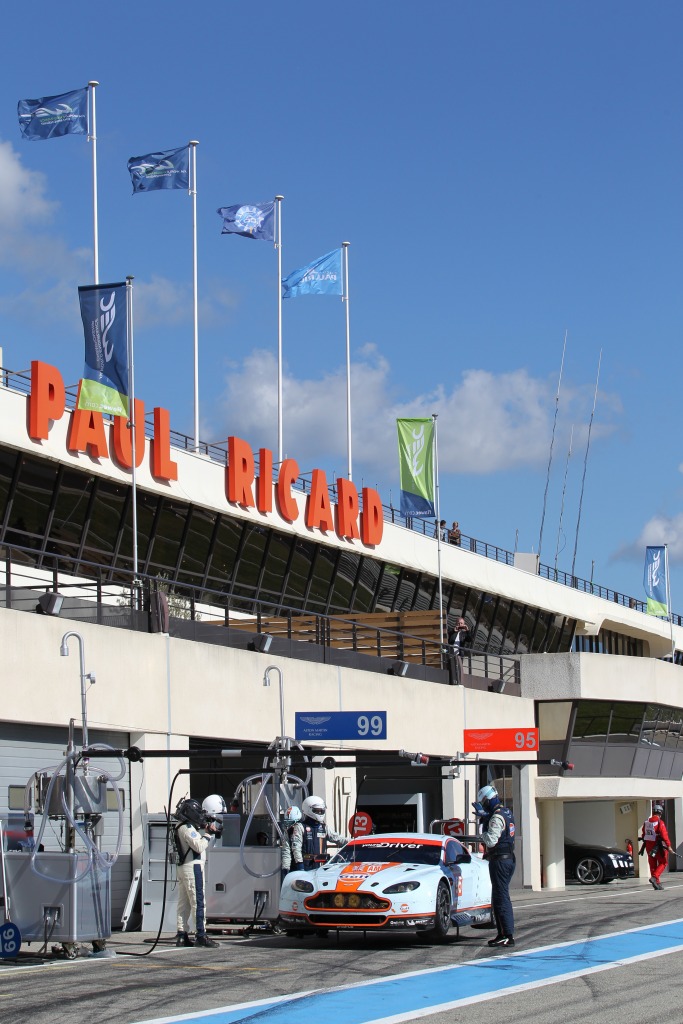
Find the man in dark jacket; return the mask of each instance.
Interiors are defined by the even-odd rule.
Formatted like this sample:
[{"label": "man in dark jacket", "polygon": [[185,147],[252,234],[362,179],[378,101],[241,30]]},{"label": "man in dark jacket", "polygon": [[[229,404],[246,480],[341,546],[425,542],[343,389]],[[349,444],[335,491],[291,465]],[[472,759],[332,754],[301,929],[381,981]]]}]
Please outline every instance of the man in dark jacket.
[{"label": "man in dark jacket", "polygon": [[511,811],[503,805],[495,788],[488,784],[479,790],[474,808],[480,820],[481,829],[480,838],[486,849],[485,857],[488,861],[492,888],[492,908],[497,927],[497,935],[487,943],[492,947],[507,947],[515,945],[514,934],[514,918],[509,892],[509,884],[515,870],[516,860],[514,852],[515,824]]}]

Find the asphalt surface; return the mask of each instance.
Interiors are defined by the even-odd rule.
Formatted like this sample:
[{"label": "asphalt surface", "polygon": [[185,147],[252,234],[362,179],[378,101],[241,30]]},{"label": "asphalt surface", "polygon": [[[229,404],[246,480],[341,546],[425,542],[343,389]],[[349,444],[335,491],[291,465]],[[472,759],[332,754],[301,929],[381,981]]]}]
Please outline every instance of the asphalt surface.
[{"label": "asphalt surface", "polygon": [[[108,945],[109,958],[90,958],[88,946],[72,961],[38,957],[36,944],[22,951],[17,963],[0,960],[0,1015],[9,1024],[53,1024],[64,1019],[71,1024],[127,1024],[200,1013],[259,1000],[275,1000],[275,1006],[230,1012],[214,1020],[259,1020],[260,1024],[294,1024],[321,1016],[326,1024],[355,1024],[360,1021],[425,1018],[437,1024],[473,1017],[491,1024],[590,1022],[596,1024],[639,1018],[674,1024],[683,1022],[683,874],[665,877],[666,890],[657,893],[637,880],[592,887],[568,886],[565,891],[550,893],[513,892],[517,942],[514,951],[493,952],[487,946],[491,930],[465,928],[441,945],[428,945],[413,935],[338,935],[292,940],[282,935],[255,932],[249,937],[213,932],[221,945],[216,949],[176,949],[170,935],[152,950],[152,936],[138,932],[114,933]],[[408,977],[416,972],[431,972],[417,977],[423,1001],[420,1008],[396,1015],[370,1010],[371,996],[380,980]],[[672,950],[646,953],[631,963],[631,954],[639,953],[641,933],[620,938],[622,952],[589,954],[597,939],[633,929],[660,930],[667,921],[675,936]],[[429,1000],[440,968],[462,966],[462,972],[445,971],[451,986],[449,998],[456,1001],[466,993],[464,980],[472,969],[485,970],[485,989],[465,1008],[432,1009]],[[551,971],[557,944],[569,943],[573,974],[553,983],[534,981],[534,972],[522,971],[523,985],[512,972],[530,961]],[[337,1000],[330,1010],[314,1002],[338,987],[346,991],[347,1003]],[[282,1002],[282,998],[305,992],[318,994],[311,1003]]]}]

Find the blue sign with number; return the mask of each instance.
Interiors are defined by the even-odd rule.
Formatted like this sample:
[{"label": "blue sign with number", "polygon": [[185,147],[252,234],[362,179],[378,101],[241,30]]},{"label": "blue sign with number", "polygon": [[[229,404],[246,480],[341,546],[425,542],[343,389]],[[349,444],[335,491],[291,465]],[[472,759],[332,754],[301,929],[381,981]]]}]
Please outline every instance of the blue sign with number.
[{"label": "blue sign with number", "polygon": [[10,922],[6,922],[0,929],[0,958],[14,958],[18,954],[21,947],[21,935],[18,927]]},{"label": "blue sign with number", "polygon": [[386,724],[387,713],[383,711],[357,711],[353,712],[296,712],[295,717],[295,739],[300,740],[354,740],[387,739]]}]

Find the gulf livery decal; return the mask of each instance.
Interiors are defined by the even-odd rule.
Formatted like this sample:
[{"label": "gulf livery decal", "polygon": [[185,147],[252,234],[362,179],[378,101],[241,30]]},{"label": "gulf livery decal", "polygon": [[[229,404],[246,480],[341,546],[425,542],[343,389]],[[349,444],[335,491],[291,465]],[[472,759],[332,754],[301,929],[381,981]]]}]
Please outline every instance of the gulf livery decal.
[{"label": "gulf livery decal", "polygon": [[368,863],[356,862],[350,864],[342,870],[336,885],[344,885],[345,888],[356,888],[369,877],[380,872],[397,866],[397,864],[391,862],[381,863]]}]

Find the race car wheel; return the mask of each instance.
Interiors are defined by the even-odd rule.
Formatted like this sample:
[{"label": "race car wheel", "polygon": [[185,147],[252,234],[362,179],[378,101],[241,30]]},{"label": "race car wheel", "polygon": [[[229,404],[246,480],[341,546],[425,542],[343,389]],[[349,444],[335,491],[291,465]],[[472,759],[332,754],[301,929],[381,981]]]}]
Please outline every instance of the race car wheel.
[{"label": "race car wheel", "polygon": [[449,887],[447,882],[444,880],[439,883],[436,897],[434,927],[426,932],[426,935],[430,941],[438,942],[444,940],[448,934],[451,924],[451,896]]},{"label": "race car wheel", "polygon": [[600,861],[593,857],[587,856],[576,863],[575,874],[578,881],[584,885],[589,885],[598,884],[603,881],[604,869]]}]

